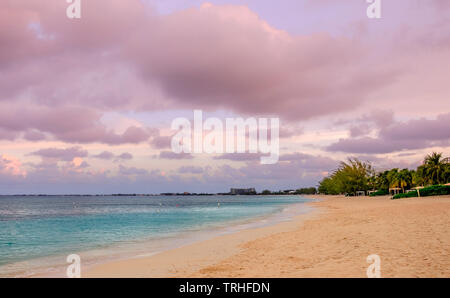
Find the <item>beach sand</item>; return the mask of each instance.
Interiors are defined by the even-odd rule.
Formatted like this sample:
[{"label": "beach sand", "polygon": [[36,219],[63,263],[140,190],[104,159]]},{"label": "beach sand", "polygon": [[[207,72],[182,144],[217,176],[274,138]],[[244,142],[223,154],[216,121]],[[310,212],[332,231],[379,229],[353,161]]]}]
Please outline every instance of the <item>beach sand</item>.
[{"label": "beach sand", "polygon": [[289,222],[258,229],[246,230],[164,252],[150,257],[124,260],[98,265],[83,273],[83,277],[276,277],[366,277],[366,270],[369,265],[366,261],[367,255],[376,254],[381,258],[381,277],[450,277],[450,196],[406,199],[392,201],[388,197],[368,198],[347,198],[340,196],[327,196],[316,202],[311,203],[317,211],[296,218]]}]

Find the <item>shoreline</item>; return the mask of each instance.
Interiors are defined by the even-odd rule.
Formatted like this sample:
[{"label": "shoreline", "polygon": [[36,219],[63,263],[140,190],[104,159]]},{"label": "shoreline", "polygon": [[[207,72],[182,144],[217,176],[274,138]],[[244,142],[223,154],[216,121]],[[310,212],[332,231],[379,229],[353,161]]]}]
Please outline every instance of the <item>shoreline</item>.
[{"label": "shoreline", "polygon": [[[282,223],[291,221],[292,218],[300,214],[312,212],[312,208],[308,206],[308,202],[300,202],[286,205],[277,211],[248,218],[239,219],[224,223],[218,223],[212,226],[188,231],[163,238],[159,238],[141,239],[137,241],[127,242],[78,252],[81,258],[82,271],[88,272],[93,268],[106,264],[129,260],[138,260],[155,256],[165,252],[210,240],[217,237],[221,237],[238,233],[241,231],[257,229],[273,226]],[[67,255],[58,255],[8,264],[13,266],[22,264],[34,263],[33,269],[24,271],[14,271],[2,275],[5,277],[15,277],[44,278],[65,277],[65,271],[68,265],[65,261]],[[304,195],[299,197],[307,198]],[[4,269],[8,266],[4,264]]]},{"label": "shoreline", "polygon": [[[87,278],[110,277],[114,278],[121,277],[139,278],[146,277],[156,278],[171,277],[184,277],[192,273],[196,269],[200,270],[204,266],[214,264],[217,260],[232,256],[235,253],[239,252],[240,246],[252,240],[278,233],[280,229],[288,231],[293,230],[303,223],[301,221],[317,216],[320,212],[319,208],[310,205],[316,202],[308,202],[287,206],[291,208],[300,207],[296,214],[288,216],[288,218],[260,226],[252,227],[261,217],[247,221],[250,226],[235,230],[242,224],[231,226],[234,231],[212,235],[208,238],[167,250],[162,251],[147,257],[136,257],[113,261],[91,266],[82,276]],[[280,215],[283,211],[271,215],[268,217],[275,217]],[[308,196],[302,195],[303,198],[313,199]]]},{"label": "shoreline", "polygon": [[369,254],[380,254],[382,277],[450,277],[450,233],[446,231],[450,223],[450,196],[405,199],[392,201],[390,197],[364,198],[347,198],[340,196],[305,196],[311,198],[322,199],[317,202],[306,203],[316,208],[313,212],[295,217],[290,221],[263,228],[244,230],[232,234],[220,236],[143,258],[122,260],[95,266],[84,272],[83,277],[222,277],[226,278],[241,277],[366,277],[367,264],[366,259]]}]

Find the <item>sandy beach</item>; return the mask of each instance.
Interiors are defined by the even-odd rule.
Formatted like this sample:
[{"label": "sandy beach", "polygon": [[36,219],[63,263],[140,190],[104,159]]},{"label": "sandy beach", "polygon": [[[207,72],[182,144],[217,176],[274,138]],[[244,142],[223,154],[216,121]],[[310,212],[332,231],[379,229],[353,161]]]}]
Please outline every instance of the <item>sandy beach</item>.
[{"label": "sandy beach", "polygon": [[314,212],[297,217],[291,221],[263,228],[242,231],[168,251],[150,257],[122,260],[98,265],[83,272],[83,277],[366,277],[366,270],[369,265],[366,261],[367,255],[376,254],[381,258],[381,277],[450,277],[450,196],[405,199],[392,201],[389,197],[367,198],[347,198],[340,196],[328,196],[310,204],[316,208]]}]

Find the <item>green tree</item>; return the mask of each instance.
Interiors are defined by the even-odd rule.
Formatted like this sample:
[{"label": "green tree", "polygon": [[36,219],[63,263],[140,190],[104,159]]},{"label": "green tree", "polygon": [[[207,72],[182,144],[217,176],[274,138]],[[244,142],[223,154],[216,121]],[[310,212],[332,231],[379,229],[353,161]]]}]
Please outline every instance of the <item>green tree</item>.
[{"label": "green tree", "polygon": [[405,193],[405,190],[414,186],[424,186],[427,184],[444,184],[450,182],[450,158],[443,158],[442,153],[433,153],[425,157],[424,164],[418,167],[416,171],[407,169],[400,170],[396,168],[382,172],[375,173],[370,163],[362,162],[357,159],[350,159],[346,162],[341,162],[338,168],[329,176],[320,181],[318,191],[324,194],[355,194],[355,192],[361,190],[366,191],[370,189],[376,189],[382,193],[387,191],[391,188],[401,188]]},{"label": "green tree", "polygon": [[389,188],[398,188],[400,187],[399,178],[399,172],[397,168],[389,170],[386,177],[388,182]]},{"label": "green tree", "polygon": [[317,191],[315,187],[312,187],[308,188],[301,188],[297,190],[296,189],[296,194],[305,194],[309,195],[316,194]]},{"label": "green tree", "polygon": [[390,182],[388,179],[388,177],[389,171],[383,171],[385,172],[381,172],[376,175],[376,186],[377,190],[379,190],[388,191],[390,187]]},{"label": "green tree", "polygon": [[337,195],[341,193],[339,189],[338,182],[334,177],[326,177],[319,183],[318,191],[322,194],[333,195]]},{"label": "green tree", "polygon": [[448,175],[450,163],[449,165],[449,158],[444,158],[442,153],[433,152],[433,153],[426,156],[423,165],[424,179],[426,183],[434,185],[443,183],[441,184],[447,183],[449,179]]},{"label": "green tree", "polygon": [[350,159],[346,162],[341,162],[337,170],[335,170],[331,176],[323,179],[319,186],[319,192],[330,194],[344,194],[342,193],[353,195],[358,191],[366,191],[370,189],[369,181],[373,179],[375,173],[370,163],[362,162],[357,159]]},{"label": "green tree", "polygon": [[399,172],[397,178],[399,187],[402,188],[403,193],[405,193],[405,188],[407,188],[411,187],[412,183],[412,176],[411,172],[407,169],[404,169]]}]

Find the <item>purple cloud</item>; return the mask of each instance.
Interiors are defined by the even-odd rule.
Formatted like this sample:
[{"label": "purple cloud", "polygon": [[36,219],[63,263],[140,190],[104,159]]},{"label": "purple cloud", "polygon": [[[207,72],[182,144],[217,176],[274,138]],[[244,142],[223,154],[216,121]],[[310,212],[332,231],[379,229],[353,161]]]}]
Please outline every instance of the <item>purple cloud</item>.
[{"label": "purple cloud", "polygon": [[148,171],[144,169],[140,169],[133,167],[127,167],[120,165],[119,166],[119,172],[121,175],[130,176],[138,175],[139,176],[148,174]]},{"label": "purple cloud", "polygon": [[436,119],[432,120],[426,119],[411,120],[407,122],[400,122],[382,129],[379,136],[386,140],[401,140],[434,141],[445,141],[450,140],[450,113],[438,115]]},{"label": "purple cloud", "polygon": [[201,174],[205,171],[204,170],[202,167],[190,166],[185,166],[178,169],[178,171],[179,174]]},{"label": "purple cloud", "polygon": [[150,143],[154,148],[159,149],[169,149],[171,146],[171,141],[172,137],[170,136],[155,136],[150,142]]},{"label": "purple cloud", "polygon": [[133,159],[133,155],[129,153],[124,153],[120,154],[118,157],[117,155],[117,159],[122,160],[129,160]]},{"label": "purple cloud", "polygon": [[261,154],[245,153],[227,153],[219,156],[215,156],[214,159],[216,160],[220,160],[239,161],[251,161],[260,160],[261,156]]},{"label": "purple cloud", "polygon": [[186,153],[183,153],[177,154],[171,151],[162,151],[164,152],[160,152],[159,157],[161,159],[178,160],[187,159],[191,159],[195,158],[190,154]]},{"label": "purple cloud", "polygon": [[28,131],[24,134],[23,138],[26,140],[31,141],[41,141],[46,139],[46,138],[45,134],[41,133],[42,132],[31,130],[33,131]]},{"label": "purple cloud", "polygon": [[106,160],[110,160],[114,158],[115,156],[115,154],[111,152],[107,151],[103,151],[102,153],[95,155],[91,156],[94,158]]},{"label": "purple cloud", "polygon": [[57,159],[63,161],[71,161],[75,158],[78,157],[83,158],[81,157],[86,157],[88,156],[88,152],[80,147],[73,147],[65,149],[51,148],[43,149],[33,152],[28,155],[31,155],[38,156],[44,159],[48,158],[49,159]]},{"label": "purple cloud", "polygon": [[405,122],[396,122],[381,129],[377,138],[369,137],[357,138],[341,139],[337,142],[326,147],[326,150],[334,152],[336,151],[350,153],[371,153],[375,154],[388,153],[410,149],[418,149],[436,146],[448,146],[450,139],[450,114],[440,114],[435,120],[424,119],[412,120]]},{"label": "purple cloud", "polygon": [[[157,132],[154,129],[131,126],[122,134],[118,134],[110,130],[100,122],[101,114],[91,109],[72,107],[58,107],[54,108],[42,107],[37,107],[1,106],[0,104],[0,132],[4,130],[11,133],[5,137],[13,138],[18,137],[17,132],[26,131],[25,138],[42,138],[44,132],[51,134],[56,139],[70,143],[91,143],[96,142],[110,145],[131,144],[135,144],[145,142]],[[16,116],[21,114],[21,118]],[[33,132],[28,132],[33,129]]]},{"label": "purple cloud", "polygon": [[104,151],[99,154],[91,156],[91,157],[99,159],[108,160],[113,160],[113,158],[116,162],[125,160],[129,160],[133,159],[133,155],[127,152],[119,155],[115,155],[114,153],[108,151]]},{"label": "purple cloud", "polygon": [[379,138],[363,137],[365,138],[349,139],[341,139],[337,142],[330,145],[326,148],[327,151],[334,152],[356,153],[359,154],[378,154],[389,153],[409,149],[415,149],[424,148],[430,145],[422,142],[412,140],[400,141],[386,140]]}]

